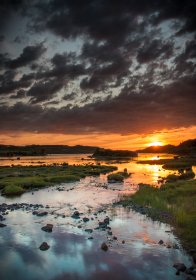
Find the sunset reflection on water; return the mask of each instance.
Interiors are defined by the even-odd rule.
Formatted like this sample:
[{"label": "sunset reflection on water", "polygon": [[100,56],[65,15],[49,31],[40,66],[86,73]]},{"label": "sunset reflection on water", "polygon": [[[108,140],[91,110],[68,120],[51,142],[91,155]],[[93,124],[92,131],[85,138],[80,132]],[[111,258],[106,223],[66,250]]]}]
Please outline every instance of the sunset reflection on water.
[{"label": "sunset reflection on water", "polygon": [[31,165],[35,166],[36,165],[42,165],[61,164],[66,162],[70,164],[70,165],[75,164],[84,164],[97,163],[106,164],[110,165],[117,166],[119,171],[123,171],[126,167],[129,173],[131,173],[131,177],[125,180],[125,184],[129,185],[130,188],[132,188],[131,184],[136,185],[140,183],[145,183],[150,184],[157,185],[159,180],[164,177],[174,172],[163,169],[161,165],[138,164],[137,161],[146,160],[155,160],[171,158],[174,156],[170,154],[139,154],[137,158],[129,161],[117,161],[113,162],[107,161],[96,161],[90,158],[90,154],[63,154],[65,155],[55,154],[52,155],[42,156],[21,157],[17,159],[16,157],[10,158],[0,158],[0,166],[23,165],[21,166]]}]

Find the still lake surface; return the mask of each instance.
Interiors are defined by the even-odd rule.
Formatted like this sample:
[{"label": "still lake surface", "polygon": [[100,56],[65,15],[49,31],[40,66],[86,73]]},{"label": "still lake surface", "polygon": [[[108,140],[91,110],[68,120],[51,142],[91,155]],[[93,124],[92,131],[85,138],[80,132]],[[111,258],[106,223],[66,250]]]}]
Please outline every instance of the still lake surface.
[{"label": "still lake surface", "polygon": [[[156,186],[159,179],[168,175],[171,171],[166,171],[159,165],[148,165],[138,164],[137,160],[145,159],[168,158],[173,155],[140,154],[138,158],[130,162],[118,163],[113,163],[120,171],[126,168],[133,175],[122,184],[108,184],[108,190],[99,186],[107,181],[107,177],[103,175],[96,177],[87,177],[76,183],[60,184],[61,192],[56,188],[60,185],[28,193],[12,198],[0,197],[0,203],[16,203],[43,204],[43,210],[48,210],[48,215],[43,217],[32,215],[32,207],[27,206],[22,209],[9,212],[4,223],[8,226],[0,229],[0,280],[9,280],[28,279],[32,280],[49,279],[53,280],[74,279],[110,279],[153,280],[186,279],[185,275],[175,276],[174,262],[182,262],[189,266],[191,265],[191,259],[182,248],[179,241],[172,232],[172,228],[168,225],[153,221],[140,214],[136,213],[129,208],[112,207],[112,203],[118,200],[120,195],[127,193],[134,193],[138,188],[138,183],[150,183]],[[94,161],[85,155],[50,155],[42,157],[21,157],[20,159],[0,158],[0,165],[36,165],[68,162],[70,164],[85,164]],[[98,222],[104,220],[107,216],[111,219],[110,224],[112,236],[108,235],[107,231],[97,230]],[[48,223],[54,225],[52,233],[43,232],[40,228]],[[45,241],[50,245],[50,249],[46,251],[39,251],[39,245]],[[99,248],[104,241],[109,245],[109,250],[105,252]],[[79,210],[81,219],[73,219],[71,216],[75,210]],[[176,245],[180,249],[167,248],[167,245]],[[83,222],[82,217],[90,218],[88,222]],[[158,245],[159,240],[163,240],[165,245]],[[92,233],[85,232],[85,229],[93,229]],[[117,237],[117,240],[113,240],[113,236]]]}]

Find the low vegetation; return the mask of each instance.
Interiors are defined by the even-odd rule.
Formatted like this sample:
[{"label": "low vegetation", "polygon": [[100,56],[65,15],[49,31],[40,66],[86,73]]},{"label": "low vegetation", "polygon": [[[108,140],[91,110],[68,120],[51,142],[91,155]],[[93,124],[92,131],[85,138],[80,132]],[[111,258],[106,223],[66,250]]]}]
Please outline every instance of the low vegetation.
[{"label": "low vegetation", "polygon": [[126,170],[125,168],[123,172],[119,172],[110,174],[107,176],[108,180],[108,182],[123,182],[124,179],[129,177],[131,174],[127,172],[127,168]]},{"label": "low vegetation", "polygon": [[23,192],[37,188],[41,188],[60,183],[77,181],[87,176],[96,176],[101,174],[105,174],[113,171],[117,169],[117,168],[113,166],[101,165],[67,165],[59,166],[61,165],[49,166],[22,166],[4,167],[0,167],[0,187],[2,194],[7,195],[13,195],[20,194]]},{"label": "low vegetation", "polygon": [[175,182],[179,180],[186,180],[193,179],[195,177],[195,173],[191,170],[184,170],[186,171],[178,175],[174,174],[169,174],[166,178],[166,182]]},{"label": "low vegetation", "polygon": [[183,245],[187,248],[196,248],[196,236],[195,232],[196,224],[196,205],[195,201],[196,195],[196,180],[191,180],[187,181],[183,180],[179,180],[176,182],[166,183],[162,185],[160,189],[152,187],[148,185],[142,185],[139,189],[134,195],[130,196],[123,197],[121,203],[125,206],[131,205],[134,210],[134,205],[139,205],[136,209],[141,209],[142,206],[150,211],[144,211],[144,214],[149,214],[147,215],[157,219],[157,220],[169,222],[175,228],[175,232],[179,238],[181,238]]}]

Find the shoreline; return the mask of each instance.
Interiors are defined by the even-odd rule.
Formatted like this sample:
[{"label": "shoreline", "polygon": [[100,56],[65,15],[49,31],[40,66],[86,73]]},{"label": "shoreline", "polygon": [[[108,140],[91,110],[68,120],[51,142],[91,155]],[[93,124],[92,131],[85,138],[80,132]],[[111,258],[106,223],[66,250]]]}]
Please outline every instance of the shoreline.
[{"label": "shoreline", "polygon": [[[130,207],[134,211],[146,216],[153,220],[169,224],[174,228],[174,233],[181,241],[184,249],[188,251],[195,251],[193,257],[196,262],[196,236],[195,232],[196,216],[196,212],[194,204],[194,194],[196,186],[196,180],[191,180],[187,181],[180,181],[171,183],[167,183],[163,185],[160,189],[155,188],[149,185],[141,184],[139,189],[136,193],[132,195],[128,195],[121,197],[120,201],[115,204],[120,205],[126,207]],[[183,198],[184,204],[182,204],[182,200]],[[180,202],[181,204],[181,208],[179,208]]]}]

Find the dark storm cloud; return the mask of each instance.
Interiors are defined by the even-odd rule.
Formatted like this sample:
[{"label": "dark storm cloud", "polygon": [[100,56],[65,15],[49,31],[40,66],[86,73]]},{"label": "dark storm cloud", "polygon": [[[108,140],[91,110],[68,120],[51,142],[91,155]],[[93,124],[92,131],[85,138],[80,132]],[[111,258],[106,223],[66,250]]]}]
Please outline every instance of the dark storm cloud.
[{"label": "dark storm cloud", "polygon": [[60,90],[61,90],[64,85],[64,83],[57,80],[52,79],[50,80],[37,82],[27,91],[26,96],[28,96],[31,98],[30,101],[32,103],[36,103],[46,101],[50,99]]},{"label": "dark storm cloud", "polygon": [[58,53],[53,56],[51,60],[52,65],[56,67],[63,67],[67,64],[73,63],[76,59],[76,54],[73,52],[69,53],[58,54]]},{"label": "dark storm cloud", "polygon": [[117,86],[121,84],[122,80],[129,74],[129,68],[132,62],[131,60],[132,58],[126,49],[115,48],[109,43],[105,43],[100,45],[94,42],[92,43],[87,43],[83,46],[81,54],[81,59],[87,62],[91,65],[88,70],[89,70],[89,75],[82,80],[79,87],[83,90],[91,90],[91,92],[95,92],[108,89],[111,85],[112,81]]},{"label": "dark storm cloud", "polygon": [[15,59],[11,60],[7,62],[7,66],[13,69],[19,68],[27,65],[40,58],[42,54],[46,51],[46,48],[42,45],[44,44],[40,44],[33,46],[29,46],[25,47],[20,55],[20,56]]},{"label": "dark storm cloud", "polygon": [[118,44],[120,41],[124,41],[128,33],[134,29],[137,25],[134,19],[134,16],[148,16],[150,15],[152,23],[156,24],[169,19],[179,19],[182,23],[179,33],[196,31],[196,22],[195,18],[196,10],[196,4],[194,0],[185,1],[171,0],[173,1],[150,0],[149,1],[143,0],[124,0],[120,1],[106,0],[91,0],[81,1],[77,0],[73,1],[68,0],[66,1],[52,0],[36,6],[41,14],[40,17],[36,17],[36,21],[35,24],[37,28],[42,29],[46,28],[59,35],[65,38],[75,37],[82,34],[88,34],[93,39],[111,41]]},{"label": "dark storm cloud", "polygon": [[79,76],[87,74],[87,71],[84,64],[76,62],[74,53],[65,53],[63,54],[56,54],[51,58],[51,62],[52,66],[47,69],[44,69],[40,71],[37,71],[36,76],[37,79],[50,78],[55,78],[61,80],[63,79],[67,81],[69,80],[73,80],[79,77]]},{"label": "dark storm cloud", "polygon": [[[143,0],[51,0],[47,1],[18,1],[17,6],[11,4],[16,1],[10,1],[2,5],[6,15],[14,13],[14,6],[16,11],[28,21],[28,29],[36,39],[47,34],[49,40],[36,45],[23,45],[23,49],[18,57],[12,60],[6,50],[0,55],[1,83],[0,94],[9,95],[13,103],[25,97],[26,103],[21,103],[8,107],[4,104],[0,109],[0,116],[2,131],[9,131],[17,129],[24,131],[30,131],[72,133],[103,132],[137,133],[195,124],[195,95],[196,89],[195,76],[196,45],[194,34],[196,30],[195,22],[196,4],[194,0],[179,1]],[[63,41],[58,45],[56,55],[51,46],[55,41],[60,42],[59,38]],[[71,53],[66,45],[69,39],[74,39],[71,43],[74,49]],[[65,108],[60,104],[61,100],[71,102]],[[47,46],[46,61],[39,60],[46,50]],[[75,38],[82,45],[76,50],[76,45]],[[57,104],[60,108],[56,109],[50,107]],[[24,65],[28,70],[24,74]],[[38,31],[40,36],[36,37]]]},{"label": "dark storm cloud", "polygon": [[22,89],[20,89],[20,91],[19,89],[15,95],[11,95],[10,98],[13,99],[20,99],[25,97],[26,95],[26,91]]},{"label": "dark storm cloud", "polygon": [[[44,67],[37,66],[37,72],[32,72],[23,75],[20,79],[16,81],[15,78],[17,72],[14,70],[5,71],[0,77],[0,94],[12,94],[17,90],[26,88],[31,87],[27,92],[26,96],[32,97],[30,99],[30,103],[36,103],[46,101],[50,99],[60,90],[64,87],[66,88],[67,84],[71,81],[77,78],[82,75],[87,74],[87,71],[84,64],[75,62],[75,57],[73,53],[68,54],[55,54],[51,59],[52,68]],[[16,68],[12,66],[19,66],[19,61],[21,63],[21,59],[19,59],[22,55],[17,59],[8,63],[7,57],[4,55],[2,55],[2,64],[9,65],[10,68]],[[35,56],[41,55],[43,48],[36,48],[37,49],[33,48],[33,55],[27,59],[28,56],[25,56],[26,58],[25,62],[29,63],[33,60],[35,60]],[[22,52],[25,53],[25,51]],[[24,64],[24,58],[23,61]]]},{"label": "dark storm cloud", "polygon": [[170,42],[165,43],[160,40],[154,39],[156,40],[151,41],[148,37],[148,40],[144,42],[142,46],[139,50],[137,55],[137,59],[139,63],[147,63],[160,57],[161,55],[162,59],[167,59],[172,55],[173,49],[173,44]]},{"label": "dark storm cloud", "polygon": [[15,77],[17,73],[13,70],[8,70],[2,75],[0,75],[0,95],[12,93],[16,91],[16,90],[20,90],[24,88],[28,88],[31,84],[32,82],[29,75],[24,75],[18,80],[14,80]]},{"label": "dark storm cloud", "polygon": [[75,92],[73,92],[69,94],[65,94],[63,97],[64,102],[65,101],[69,101],[74,100],[77,95]]},{"label": "dark storm cloud", "polygon": [[161,8],[158,8],[159,12],[156,16],[153,16],[153,18],[154,24],[158,24],[162,21],[170,19],[177,19],[181,21],[181,27],[179,27],[179,29],[177,33],[177,35],[183,35],[184,33],[191,32],[195,32],[196,30],[196,21],[195,17],[196,11],[196,2],[193,0],[186,1],[186,0],[179,1],[177,0],[173,0],[171,1],[163,1]]},{"label": "dark storm cloud", "polygon": [[195,72],[196,66],[196,41],[195,39],[187,42],[186,43],[186,44],[183,52],[175,58],[174,62],[176,67],[175,68],[176,73],[179,75],[182,73],[186,73],[186,75],[190,75]]},{"label": "dark storm cloud", "polygon": [[1,105],[0,112],[0,123],[2,132],[11,131],[17,129],[23,131],[32,131],[36,130],[40,132],[67,133],[88,133],[92,132],[115,133],[143,133],[163,129],[169,129],[181,126],[187,126],[195,124],[195,107],[196,97],[195,92],[196,84],[196,80],[194,76],[191,77],[185,77],[178,81],[165,87],[153,86],[147,89],[147,93],[140,94],[136,94],[126,86],[123,90],[120,95],[114,98],[109,98],[105,101],[99,101],[93,104],[89,104],[82,107],[78,107],[70,108],[69,106],[58,109],[50,108],[43,108],[37,105],[33,105],[19,103],[9,108]]}]

